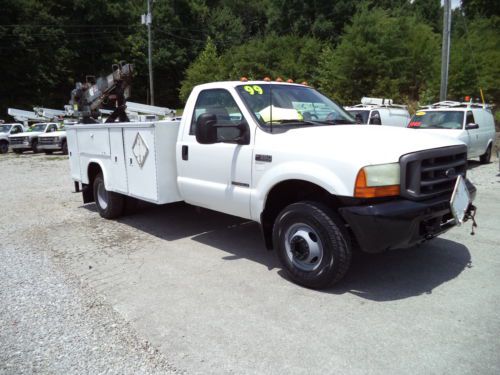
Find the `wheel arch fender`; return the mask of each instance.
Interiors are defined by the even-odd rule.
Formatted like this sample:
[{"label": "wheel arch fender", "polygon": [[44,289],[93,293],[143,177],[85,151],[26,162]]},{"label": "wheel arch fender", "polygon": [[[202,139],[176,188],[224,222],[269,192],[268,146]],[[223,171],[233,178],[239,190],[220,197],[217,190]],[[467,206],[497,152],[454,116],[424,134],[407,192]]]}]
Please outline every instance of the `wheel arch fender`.
[{"label": "wheel arch fender", "polygon": [[85,169],[85,173],[82,176],[83,191],[82,189],[83,199],[84,203],[89,203],[94,201],[94,195],[93,186],[95,178],[101,172],[104,180],[105,188],[107,183],[107,174],[106,169],[103,164],[101,160],[97,159],[90,159],[87,164]]},{"label": "wheel arch fender", "polygon": [[252,218],[260,222],[260,217],[266,206],[271,191],[279,184],[289,181],[303,181],[318,186],[332,195],[348,196],[352,194],[352,187],[350,187],[332,170],[318,164],[307,162],[295,162],[283,163],[269,170],[261,177],[254,190],[255,193],[252,198],[251,209]]}]

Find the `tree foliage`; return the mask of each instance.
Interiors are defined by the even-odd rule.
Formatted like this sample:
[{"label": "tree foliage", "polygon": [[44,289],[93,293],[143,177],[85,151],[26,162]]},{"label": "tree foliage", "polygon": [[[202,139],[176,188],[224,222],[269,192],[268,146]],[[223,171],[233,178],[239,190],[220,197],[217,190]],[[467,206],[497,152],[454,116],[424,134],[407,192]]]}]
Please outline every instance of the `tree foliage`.
[{"label": "tree foliage", "polygon": [[[268,0],[162,0],[153,3],[153,57],[155,92],[155,104],[175,107],[180,105],[193,85],[213,79],[237,79],[243,75],[254,79],[268,76],[306,80],[327,93],[345,102],[354,102],[364,95],[391,96],[396,99],[425,101],[438,99],[442,11],[440,0],[367,0],[356,2],[349,0],[328,1]],[[124,60],[135,64],[137,74],[132,87],[132,100],[148,103],[147,28],[140,24],[140,17],[146,10],[146,0],[0,0],[0,67],[4,79],[0,87],[0,112],[4,118],[6,107],[30,109],[34,106],[61,108],[67,101],[75,82],[84,80],[86,75],[108,75],[112,64]],[[461,9],[455,10],[453,15],[449,93],[450,99],[457,99],[465,94],[477,96],[478,87],[482,87],[488,101],[500,102],[498,90],[500,38],[498,1],[480,0],[463,0]]]},{"label": "tree foliage", "polygon": [[418,100],[420,93],[432,87],[432,82],[436,80],[437,68],[436,62],[439,54],[439,39],[430,26],[420,21],[414,16],[393,16],[388,10],[364,7],[353,17],[352,24],[347,27],[338,46],[334,49],[330,47],[325,48],[322,54],[317,75],[320,89],[326,93],[344,102],[358,102],[363,95],[389,97],[400,100]]}]

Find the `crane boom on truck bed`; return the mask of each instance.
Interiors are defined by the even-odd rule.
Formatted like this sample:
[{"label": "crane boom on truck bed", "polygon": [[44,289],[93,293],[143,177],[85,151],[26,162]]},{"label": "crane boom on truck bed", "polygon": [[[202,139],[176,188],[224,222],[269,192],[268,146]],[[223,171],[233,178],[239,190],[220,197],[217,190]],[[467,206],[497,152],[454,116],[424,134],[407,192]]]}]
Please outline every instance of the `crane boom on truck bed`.
[{"label": "crane boom on truck bed", "polygon": [[114,110],[105,122],[115,122],[117,118],[122,122],[128,122],[129,120],[125,110],[126,108],[125,102],[130,95],[130,85],[133,75],[133,65],[121,62],[118,64],[113,64],[112,67],[113,72],[105,77],[86,76],[85,83],[78,82],[72,91],[69,105],[65,106],[67,115],[78,117],[81,123],[96,123],[99,116],[101,107],[105,106],[110,107],[114,107]]}]

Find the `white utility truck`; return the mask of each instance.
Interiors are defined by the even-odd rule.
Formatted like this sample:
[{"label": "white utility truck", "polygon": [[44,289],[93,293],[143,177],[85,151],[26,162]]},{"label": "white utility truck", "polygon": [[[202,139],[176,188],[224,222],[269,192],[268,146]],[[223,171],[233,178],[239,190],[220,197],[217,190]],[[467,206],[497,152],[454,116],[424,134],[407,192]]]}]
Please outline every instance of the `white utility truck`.
[{"label": "white utility truck", "polygon": [[19,154],[25,151],[31,150],[35,153],[39,153],[38,144],[38,140],[39,136],[45,133],[52,133],[58,131],[58,123],[38,123],[33,125],[24,132],[9,136],[10,147],[14,152]]},{"label": "white utility truck", "polygon": [[410,120],[410,115],[407,106],[403,105],[394,104],[392,99],[378,98],[363,97],[360,104],[359,104],[353,106],[343,107],[362,124],[407,127]]},{"label": "white utility truck", "polygon": [[337,104],[313,89],[304,85],[259,81],[247,82],[215,82],[195,87],[188,100],[181,120],[140,123],[116,123],[66,126],[71,174],[77,190],[82,189],[84,203],[95,201],[99,214],[105,218],[115,218],[123,214],[124,202],[129,196],[160,205],[180,201],[260,222],[267,247],[276,249],[281,263],[294,282],[312,288],[323,288],[340,280],[348,270],[353,246],[372,253],[410,246],[432,238],[473,216],[475,189],[466,178],[466,146],[460,141],[401,128],[383,127],[361,127]]},{"label": "white utility truck", "polygon": [[56,131],[48,133],[40,134],[38,137],[38,151],[42,151],[49,155],[56,151],[61,151],[63,155],[68,155],[68,150],[66,136],[66,132],[64,127],[59,127]]},{"label": "white utility truck", "polygon": [[490,162],[492,151],[496,136],[494,119],[490,106],[484,104],[467,102],[444,101],[423,107],[416,112],[408,126],[410,128],[428,132],[432,134],[436,134],[449,136],[464,142],[468,147],[468,158],[470,159],[479,157],[481,163],[485,164]]},{"label": "white utility truck", "polygon": [[8,152],[9,144],[9,136],[15,134],[22,133],[24,130],[23,124],[15,123],[10,124],[0,123],[0,154],[6,153]]}]

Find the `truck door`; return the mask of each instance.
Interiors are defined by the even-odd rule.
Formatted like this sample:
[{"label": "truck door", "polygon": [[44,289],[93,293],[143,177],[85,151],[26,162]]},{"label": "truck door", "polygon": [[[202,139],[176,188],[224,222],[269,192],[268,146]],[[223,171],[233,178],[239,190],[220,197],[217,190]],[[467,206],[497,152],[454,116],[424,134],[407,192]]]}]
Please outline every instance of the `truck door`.
[{"label": "truck door", "polygon": [[[467,131],[469,139],[469,145],[470,151],[469,149],[468,156],[471,157],[475,157],[479,155],[479,142],[480,144],[479,134],[481,129],[471,129]],[[467,111],[465,125],[472,124],[476,124],[472,111]]]},{"label": "truck door", "polygon": [[[241,111],[230,92],[224,89],[208,89],[200,92],[195,105],[193,113],[186,113],[190,118],[190,122],[185,123],[182,140],[177,146],[178,183],[181,194],[186,202],[211,209],[242,217],[250,218],[250,197],[252,154],[252,142],[248,145],[240,145],[233,143],[220,143],[205,145],[197,143],[195,136],[196,121],[202,113],[211,113],[216,115],[217,121],[230,122],[238,125],[244,118]],[[237,130],[232,128],[226,130],[229,132]],[[227,138],[231,138],[230,133]]]}]

